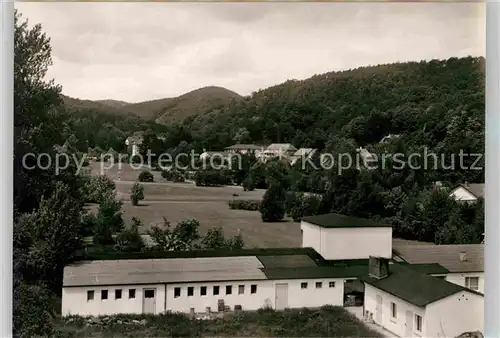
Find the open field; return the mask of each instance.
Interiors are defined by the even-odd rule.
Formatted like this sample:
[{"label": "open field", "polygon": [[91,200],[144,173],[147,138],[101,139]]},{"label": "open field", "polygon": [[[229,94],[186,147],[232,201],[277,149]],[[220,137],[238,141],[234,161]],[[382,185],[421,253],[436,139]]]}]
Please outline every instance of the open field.
[{"label": "open field", "polygon": [[167,314],[155,316],[148,315],[120,316],[107,317],[106,321],[98,318],[98,323],[92,322],[80,317],[68,318],[58,325],[65,337],[113,337],[117,338],[128,337],[275,337],[279,336],[284,337],[382,337],[381,333],[374,331],[342,307],[327,306],[320,309],[306,309],[283,311],[268,311],[244,312],[228,314],[221,318],[206,320],[191,319],[187,316],[178,314]]},{"label": "open field", "polygon": [[[121,181],[115,181],[117,189],[117,198],[123,200],[123,216],[126,223],[130,224],[133,217],[139,218],[144,225],[140,232],[146,232],[153,224],[163,224],[163,216],[173,223],[192,218],[197,219],[200,223],[200,233],[205,234],[211,227],[222,227],[226,237],[234,236],[240,231],[247,247],[301,247],[301,241],[300,224],[287,219],[283,222],[277,223],[266,223],[262,222],[259,211],[230,210],[227,201],[234,199],[262,200],[265,190],[246,192],[240,187],[235,186],[225,187],[199,187],[190,183],[178,183],[166,182],[161,176],[159,172],[152,171],[155,176],[155,183],[141,183],[144,187],[145,199],[137,206],[133,206],[130,202],[130,190],[141,170],[134,170],[124,164],[121,171]],[[397,239],[393,239],[393,246],[415,244],[431,244]],[[116,165],[105,173],[115,180],[118,169]],[[93,174],[97,175],[100,171],[100,163],[93,163]],[[97,206],[93,205],[90,210],[95,210]],[[240,195],[235,198],[234,193]]]},{"label": "open field", "polygon": [[[141,183],[144,187],[144,194],[145,196],[144,205],[149,201],[179,201],[194,202],[201,201],[226,202],[233,199],[247,199],[260,200],[264,196],[265,190],[247,191],[245,192],[242,188],[237,186],[221,187],[198,187],[194,184],[190,183],[178,183],[166,182],[158,183],[154,182],[152,183]],[[126,200],[130,200],[130,191],[134,183],[131,181],[116,181],[118,199]],[[240,196],[232,196],[237,193]]]}]

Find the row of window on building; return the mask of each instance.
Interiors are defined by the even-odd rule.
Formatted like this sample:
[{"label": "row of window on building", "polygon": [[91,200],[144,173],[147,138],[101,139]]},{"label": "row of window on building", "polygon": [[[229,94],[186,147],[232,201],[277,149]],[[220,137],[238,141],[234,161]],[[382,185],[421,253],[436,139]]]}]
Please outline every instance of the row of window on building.
[{"label": "row of window on building", "polygon": [[[307,289],[308,287],[308,282],[302,282],[301,285],[301,289]],[[315,284],[315,288],[322,288],[323,284],[322,282],[316,282]],[[329,288],[333,288],[335,287],[335,283],[334,281],[330,281],[329,284]]]},{"label": "row of window on building", "polygon": [[[199,286],[199,296],[206,296],[208,290],[207,286]],[[182,291],[182,287],[174,287],[174,298],[181,297]],[[87,290],[87,301],[94,300],[95,296],[94,290]],[[187,296],[195,296],[195,287],[191,286],[187,286]],[[241,295],[245,294],[246,285],[238,285],[237,292],[238,295]],[[233,285],[225,285],[225,294],[229,295],[233,294]],[[136,289],[128,289],[128,299],[134,299],[136,295]],[[154,290],[145,290],[144,298],[154,298]],[[122,299],[122,289],[115,289],[114,299]],[[221,291],[219,286],[212,286],[212,295],[219,295]],[[108,290],[101,290],[101,300],[104,300],[108,299]],[[253,283],[250,287],[250,294],[257,294],[257,285]],[[308,289],[308,282],[301,282],[301,289]],[[322,282],[315,282],[315,288],[322,288],[323,284]],[[329,282],[329,287],[331,288],[335,287],[335,281]],[[153,294],[148,294],[148,292]]]},{"label": "row of window on building", "polygon": [[[95,296],[95,291],[93,290],[88,290],[87,293],[87,301],[94,300]],[[129,289],[128,292],[128,298],[133,300],[136,296],[136,289]],[[122,299],[122,289],[115,289],[114,299]],[[108,299],[108,290],[101,290],[101,300],[105,300]],[[151,291],[155,291],[153,290],[145,290],[146,292]],[[147,295],[145,295],[148,299]]]},{"label": "row of window on building", "polygon": [[[199,296],[207,296],[207,286],[199,286]],[[180,297],[182,293],[182,287],[174,287],[174,298]],[[233,294],[233,285],[225,285],[225,295],[229,295]],[[190,285],[187,289],[187,296],[195,296],[195,288]],[[212,286],[212,295],[219,295],[221,291],[219,286]],[[241,295],[245,294],[245,285],[238,285],[237,294]],[[253,283],[250,287],[250,294],[257,294],[257,285]]]}]

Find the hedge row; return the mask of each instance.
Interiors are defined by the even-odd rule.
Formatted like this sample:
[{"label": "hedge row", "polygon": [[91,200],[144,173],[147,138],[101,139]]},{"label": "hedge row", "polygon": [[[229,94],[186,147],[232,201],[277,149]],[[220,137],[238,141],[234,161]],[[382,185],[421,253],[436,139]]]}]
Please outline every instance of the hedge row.
[{"label": "hedge row", "polygon": [[261,202],[260,200],[233,200],[228,202],[230,209],[239,210],[241,210],[258,211],[260,206]]}]

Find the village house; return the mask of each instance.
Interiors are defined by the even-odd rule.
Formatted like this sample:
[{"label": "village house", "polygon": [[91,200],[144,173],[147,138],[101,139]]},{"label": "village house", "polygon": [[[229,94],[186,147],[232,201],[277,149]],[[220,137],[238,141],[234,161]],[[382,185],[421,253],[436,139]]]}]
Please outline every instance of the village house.
[{"label": "village house", "polygon": [[314,155],[316,153],[316,149],[310,148],[300,148],[290,157],[291,165],[293,165],[300,159],[304,160],[307,159],[311,159]]},{"label": "village house", "polygon": [[484,244],[465,244],[461,245],[403,245],[395,248],[394,259],[412,264],[438,263],[449,271],[446,276],[446,280],[461,286],[466,287],[472,290],[484,293]]},{"label": "village house", "polygon": [[139,154],[139,148],[143,141],[143,137],[141,133],[135,133],[135,134],[129,137],[125,140],[125,144],[127,148],[131,154],[131,156],[135,156]]},{"label": "village house", "polygon": [[257,157],[259,157],[266,147],[258,145],[250,144],[236,144],[231,146],[224,148],[225,151],[229,153],[238,153],[244,155],[248,154],[252,154],[256,156]]},{"label": "village house", "polygon": [[480,293],[449,282],[443,279],[437,278],[418,272],[410,267],[412,265],[389,264],[387,259],[371,257],[369,275],[360,278],[364,283],[364,316],[399,337],[455,337],[465,332],[478,331],[482,332],[484,328],[484,296]]},{"label": "village house", "polygon": [[383,144],[386,143],[390,142],[392,140],[397,139],[401,136],[398,134],[389,134],[382,138],[382,139],[379,143]]},{"label": "village house", "polygon": [[484,198],[484,184],[474,183],[470,183],[466,182],[463,184],[461,184],[451,191],[449,196],[457,201],[462,201],[472,203],[476,201],[480,198]]},{"label": "village house", "polygon": [[260,158],[262,161],[266,161],[269,159],[276,157],[283,157],[288,158],[294,154],[297,150],[292,144],[286,143],[276,143],[268,146],[261,154]]}]

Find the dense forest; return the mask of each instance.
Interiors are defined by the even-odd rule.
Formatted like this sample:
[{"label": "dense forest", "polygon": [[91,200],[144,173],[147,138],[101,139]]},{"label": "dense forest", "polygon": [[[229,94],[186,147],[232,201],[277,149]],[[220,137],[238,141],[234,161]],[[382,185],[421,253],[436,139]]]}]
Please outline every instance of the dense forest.
[{"label": "dense forest", "polygon": [[[436,169],[451,164],[451,154],[458,154],[461,149],[466,154],[484,154],[484,58],[467,57],[383,65],[317,75],[302,81],[291,81],[256,92],[242,99],[233,99],[222,105],[213,106],[207,105],[204,113],[189,116],[182,121],[160,126],[151,120],[145,121],[130,113],[117,114],[116,104],[106,112],[105,104],[98,108],[81,106],[66,121],[78,141],[77,150],[83,152],[95,147],[105,151],[111,147],[117,151],[123,150],[125,138],[135,131],[145,131],[166,137],[156,151],[167,151],[173,154],[184,151],[220,150],[234,143],[246,143],[267,144],[275,142],[289,142],[298,147],[312,147],[328,153],[352,151],[361,146],[378,154],[392,150],[407,154],[424,151],[435,153],[444,158]],[[483,182],[483,171],[466,169],[473,164],[475,157],[467,157],[463,168],[436,170],[428,173],[428,180],[444,181],[453,184],[466,181]],[[390,134],[400,135],[397,141],[393,141],[390,149],[381,148],[378,141]],[[74,106],[68,103],[67,108],[75,110]]]}]

